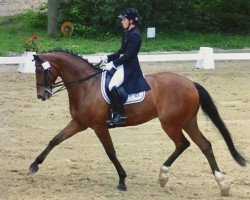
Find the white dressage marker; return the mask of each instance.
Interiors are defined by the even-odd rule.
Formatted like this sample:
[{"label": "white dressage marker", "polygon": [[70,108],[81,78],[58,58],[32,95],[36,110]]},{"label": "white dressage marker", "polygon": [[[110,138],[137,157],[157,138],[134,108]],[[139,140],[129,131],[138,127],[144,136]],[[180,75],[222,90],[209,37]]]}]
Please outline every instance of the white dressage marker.
[{"label": "white dressage marker", "polygon": [[213,69],[215,68],[214,63],[214,61],[213,48],[205,47],[200,47],[199,53],[199,57],[201,58],[197,59],[196,66],[197,69]]},{"label": "white dressage marker", "polygon": [[25,52],[22,57],[23,57],[23,62],[19,64],[18,72],[23,73],[35,73],[35,64],[33,60],[33,55],[37,54],[35,53],[37,52]]}]

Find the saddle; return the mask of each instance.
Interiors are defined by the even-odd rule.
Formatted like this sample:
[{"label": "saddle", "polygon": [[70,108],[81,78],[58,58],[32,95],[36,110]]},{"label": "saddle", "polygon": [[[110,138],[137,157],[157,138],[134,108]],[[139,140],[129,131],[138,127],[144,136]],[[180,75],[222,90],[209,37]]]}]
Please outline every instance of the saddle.
[{"label": "saddle", "polygon": [[[121,96],[123,105],[134,104],[134,103],[138,103],[144,100],[145,96],[145,91],[135,94],[128,94],[124,88],[123,83],[118,89],[119,92]],[[109,83],[112,77],[113,76],[106,71],[102,73],[101,85],[101,89],[102,95],[105,101],[109,104],[110,104],[110,92],[108,88]]]}]

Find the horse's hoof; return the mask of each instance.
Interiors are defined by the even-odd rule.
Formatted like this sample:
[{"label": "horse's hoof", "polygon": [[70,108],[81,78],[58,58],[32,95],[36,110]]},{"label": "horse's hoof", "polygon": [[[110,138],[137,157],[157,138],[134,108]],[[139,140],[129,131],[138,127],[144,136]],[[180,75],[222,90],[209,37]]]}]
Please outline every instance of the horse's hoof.
[{"label": "horse's hoof", "polygon": [[230,190],[230,186],[226,186],[222,188],[221,189],[221,196],[228,197],[229,195]]},{"label": "horse's hoof", "polygon": [[38,165],[32,164],[31,165],[29,169],[30,173],[36,173],[39,169]]},{"label": "horse's hoof", "polygon": [[162,188],[163,187],[167,184],[167,183],[169,179],[167,175],[163,174],[162,173],[161,177],[159,177],[158,182]]},{"label": "horse's hoof", "polygon": [[162,188],[163,187],[164,187],[167,183],[169,179],[169,168],[170,167],[162,166],[160,170],[159,179],[158,177],[158,182]]},{"label": "horse's hoof", "polygon": [[127,186],[124,184],[119,184],[117,187],[118,190],[122,191],[126,191],[127,190]]}]

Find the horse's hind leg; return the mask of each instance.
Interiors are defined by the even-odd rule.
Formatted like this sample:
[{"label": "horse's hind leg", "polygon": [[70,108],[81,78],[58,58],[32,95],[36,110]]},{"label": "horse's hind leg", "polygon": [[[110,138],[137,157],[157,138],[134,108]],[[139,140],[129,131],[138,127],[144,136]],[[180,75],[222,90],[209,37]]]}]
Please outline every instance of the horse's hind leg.
[{"label": "horse's hind leg", "polygon": [[87,128],[85,127],[77,121],[73,119],[72,119],[70,123],[57,135],[50,141],[48,145],[45,149],[35,160],[30,166],[29,170],[33,173],[36,173],[39,169],[38,165],[42,163],[54,147],[58,145],[63,141],[81,131],[85,130]]},{"label": "horse's hind leg", "polygon": [[224,196],[228,196],[229,194],[230,187],[225,184],[223,180],[223,177],[220,171],[215,158],[214,154],[212,150],[212,146],[210,142],[205,138],[201,132],[198,127],[196,118],[193,119],[193,120],[188,123],[188,124],[184,129],[188,134],[193,141],[201,150],[206,157],[208,161],[211,168],[212,172],[214,175],[215,179],[219,185],[219,186],[221,190],[221,195]]},{"label": "horse's hind leg", "polygon": [[182,132],[182,129],[174,127],[169,127],[166,125],[162,124],[162,127],[164,130],[172,140],[175,144],[176,147],[174,152],[171,155],[164,163],[160,170],[159,178],[158,181],[162,188],[163,187],[166,185],[166,184],[168,180],[168,174],[170,167],[175,160],[190,146],[190,142],[186,139]]}]

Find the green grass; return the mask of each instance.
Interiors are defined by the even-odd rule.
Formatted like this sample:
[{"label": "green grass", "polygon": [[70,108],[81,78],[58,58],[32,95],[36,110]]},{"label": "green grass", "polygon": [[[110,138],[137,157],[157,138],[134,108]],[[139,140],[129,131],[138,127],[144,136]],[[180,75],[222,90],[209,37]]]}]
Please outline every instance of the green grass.
[{"label": "green grass", "polygon": [[[57,38],[48,37],[46,31],[46,27],[39,29],[32,28],[26,15],[18,15],[17,16],[7,17],[0,17],[0,55],[7,55],[11,52],[21,53],[24,52],[23,39],[31,36],[34,34],[38,35],[38,44],[42,45],[44,51],[61,48],[62,49],[68,49],[83,54],[88,54],[100,52],[115,52],[120,46],[121,36],[101,35],[95,38],[88,38],[72,36],[73,37],[65,37],[61,36]],[[146,30],[142,30],[143,36],[143,42],[141,52],[158,51],[182,51],[197,50],[202,46],[224,49],[235,49],[250,48],[250,39],[249,35],[245,36],[219,33],[197,33],[185,31],[169,31],[158,33],[156,31],[156,38],[152,39],[146,39]]]},{"label": "green grass", "polygon": [[158,34],[156,39],[148,42],[149,46],[145,45],[142,48],[143,51],[156,51],[154,50],[161,51],[177,51],[175,50],[181,51],[198,50],[202,46],[224,49],[235,49],[250,48],[250,36],[227,35],[222,33],[204,33],[190,32],[184,31],[182,32],[166,32]]}]

